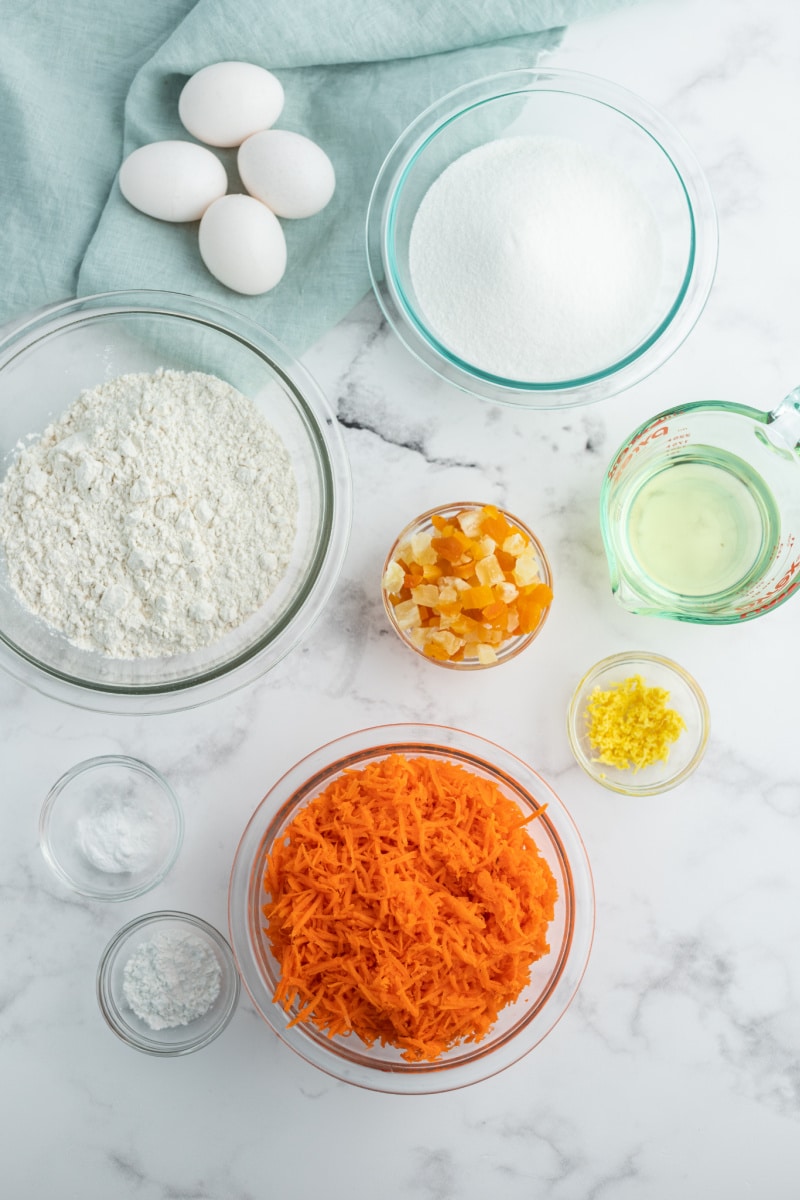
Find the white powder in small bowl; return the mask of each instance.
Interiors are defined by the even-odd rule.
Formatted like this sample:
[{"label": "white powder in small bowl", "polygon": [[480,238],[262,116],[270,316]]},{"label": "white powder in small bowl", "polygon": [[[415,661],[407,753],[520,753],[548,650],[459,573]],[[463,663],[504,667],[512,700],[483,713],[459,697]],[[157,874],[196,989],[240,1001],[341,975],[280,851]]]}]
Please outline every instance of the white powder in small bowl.
[{"label": "white powder in small bowl", "polygon": [[76,824],[76,837],[78,848],[88,862],[101,872],[116,874],[140,871],[151,863],[159,847],[158,829],[152,814],[140,812],[136,807],[108,805],[81,817]]},{"label": "white powder in small bowl", "polygon": [[221,991],[221,967],[213,949],[195,934],[178,930],[167,930],[156,933],[151,939],[140,944],[126,963],[123,970],[123,994],[127,1003],[136,1016],[155,1031],[187,1025],[203,1016],[211,1009]]},{"label": "white powder in small bowl", "polygon": [[409,266],[419,308],[433,335],[456,356],[487,373],[521,382],[559,382],[573,380],[610,367],[635,349],[653,327],[662,267],[662,245],[658,225],[646,197],[611,158],[569,139],[547,136],[515,136],[489,142],[457,158],[428,189],[413,220],[409,245]]}]

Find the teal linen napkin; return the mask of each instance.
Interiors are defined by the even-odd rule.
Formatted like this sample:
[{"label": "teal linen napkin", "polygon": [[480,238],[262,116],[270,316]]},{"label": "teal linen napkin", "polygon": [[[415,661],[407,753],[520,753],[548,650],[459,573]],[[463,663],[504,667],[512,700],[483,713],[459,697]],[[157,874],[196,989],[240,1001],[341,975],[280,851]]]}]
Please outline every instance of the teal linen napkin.
[{"label": "teal linen napkin", "polygon": [[[347,313],[369,288],[364,246],[364,226],[369,193],[382,160],[403,128],[426,106],[456,86],[497,71],[535,65],[540,52],[557,44],[565,22],[611,6],[615,0],[290,0],[146,0],[69,0],[34,0],[0,17],[5,24],[0,56],[0,142],[5,285],[0,296],[0,320],[71,294],[144,287],[193,293],[251,315],[298,354]],[[178,119],[177,99],[186,78],[206,64],[227,59],[243,59],[272,69],[285,87],[286,105],[275,127],[301,131],[324,147],[335,165],[338,189],[328,207],[312,219],[283,222],[288,251],[287,273],[272,293],[243,297],[218,283],[204,269],[197,247],[197,223],[173,226],[139,214],[122,198],[115,180],[121,158],[143,143],[170,138],[190,138]],[[235,151],[217,151],[228,169],[229,191],[242,191],[235,169]]]}]

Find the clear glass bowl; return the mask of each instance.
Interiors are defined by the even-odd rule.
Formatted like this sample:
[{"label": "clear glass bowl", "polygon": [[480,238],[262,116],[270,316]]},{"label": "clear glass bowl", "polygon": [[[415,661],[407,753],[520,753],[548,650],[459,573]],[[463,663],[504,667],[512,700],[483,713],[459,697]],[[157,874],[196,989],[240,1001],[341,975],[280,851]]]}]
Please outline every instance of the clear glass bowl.
[{"label": "clear glass bowl", "polygon": [[163,292],[101,294],[48,308],[0,333],[0,475],[5,473],[19,442],[60,416],[82,391],[126,373],[153,372],[159,367],[217,375],[252,399],[282,439],[293,461],[299,504],[297,531],[289,567],[280,584],[257,613],[218,641],[191,654],[121,661],[75,647],[20,603],[9,582],[6,564],[0,554],[0,665],[26,684],[80,707],[111,712],[163,712],[193,707],[247,684],[274,666],[304,635],[323,608],[333,588],[345,554],[351,519],[351,494],[348,462],[335,418],[318,386],[301,366],[257,324],[237,314],[187,296]]},{"label": "clear glass bowl", "polygon": [[[591,778],[608,789],[629,796],[648,796],[667,791],[685,781],[699,765],[707,745],[710,721],[707,701],[700,687],[690,674],[674,661],[656,654],[644,652],[624,652],[601,660],[586,673],[575,689],[568,709],[567,732],[571,748],[578,763]],[[587,705],[595,688],[605,691],[635,675],[640,675],[645,686],[666,689],[669,694],[668,707],[677,711],[685,721],[685,729],[670,747],[667,760],[637,770],[633,767],[621,768],[598,762],[588,736]]]},{"label": "clear glass bowl", "polygon": [[[385,612],[392,628],[404,644],[417,653],[427,661],[443,667],[459,670],[478,670],[504,663],[515,657],[531,643],[541,632],[549,614],[551,605],[544,607],[536,626],[530,633],[508,636],[504,642],[494,648],[497,656],[495,661],[483,662],[474,657],[454,661],[429,657],[410,637],[409,632],[398,623],[394,605],[390,601],[386,587],[382,585],[382,595]],[[432,518],[437,516],[449,521],[464,511],[480,511],[485,505],[480,502],[456,502],[431,509],[417,517],[402,530],[388,553],[382,572],[382,581],[387,569],[402,545],[419,534],[430,535],[434,530]],[[552,575],[549,562],[542,545],[530,529],[516,516],[503,509],[497,509],[507,522],[517,528],[528,540],[534,552],[538,569],[539,581],[552,589]]]},{"label": "clear glass bowl", "polygon": [[[120,929],[103,952],[97,974],[97,997],[102,1014],[112,1031],[126,1044],[144,1053],[164,1057],[185,1055],[206,1046],[224,1030],[234,1014],[240,996],[240,982],[228,942],[213,926],[191,914],[173,911],[161,911],[140,916]],[[191,935],[216,957],[220,972],[219,992],[209,1010],[184,1025],[155,1029],[133,1012],[125,997],[124,980],[125,965],[144,943],[150,942],[160,935]]]},{"label": "clear glass bowl", "polygon": [[[398,139],[379,172],[370,201],[367,223],[367,252],[373,289],[388,321],[405,346],[438,375],[466,391],[491,401],[531,408],[560,408],[601,400],[635,384],[661,365],[681,344],[702,312],[715,275],[718,242],[717,223],[712,197],[702,169],[679,133],[644,100],[607,80],[576,72],[551,69],[523,69],[488,77],[455,90],[422,113]],[[451,352],[428,326],[413,285],[409,263],[409,243],[414,217],[430,186],[452,162],[478,146],[509,135],[556,135],[610,156],[649,202],[662,238],[663,270],[653,318],[626,353],[589,375],[546,381],[506,378],[483,371]]]},{"label": "clear glass bowl", "polygon": [[[522,1058],[552,1030],[574,998],[588,961],[594,929],[594,890],[587,853],[574,823],[555,793],[530,766],[500,747],[476,735],[437,725],[398,724],[360,730],[323,746],[299,762],[266,795],[246,827],[235,856],[229,891],[229,928],[234,957],[246,989],[262,1017],[288,1046],[311,1064],[340,1080],[380,1092],[416,1094],[450,1091],[487,1078]],[[490,780],[528,816],[540,812],[530,832],[556,878],[559,896],[549,932],[550,953],[532,965],[530,982],[515,1002],[502,1010],[494,1027],[480,1042],[456,1045],[434,1062],[408,1063],[394,1047],[375,1044],[369,1049],[357,1036],[328,1038],[311,1024],[289,1025],[294,1014],[272,1000],[280,972],[262,928],[263,876],[267,855],[300,808],[315,798],[335,777],[393,753],[431,757],[460,764],[467,770]]]},{"label": "clear glass bowl", "polygon": [[127,756],[110,755],[90,759],[73,766],[51,788],[42,807],[39,825],[40,846],[45,859],[60,881],[79,894],[99,900],[126,901],[147,892],[163,880],[176,861],[183,839],[183,818],[178,800],[166,779],[148,764]]}]

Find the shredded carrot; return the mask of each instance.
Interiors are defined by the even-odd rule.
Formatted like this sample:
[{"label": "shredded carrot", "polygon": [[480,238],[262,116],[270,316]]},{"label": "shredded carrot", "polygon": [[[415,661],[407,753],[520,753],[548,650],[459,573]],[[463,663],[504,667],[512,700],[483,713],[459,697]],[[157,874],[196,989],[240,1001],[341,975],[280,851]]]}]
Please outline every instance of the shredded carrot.
[{"label": "shredded carrot", "polygon": [[264,875],[266,934],[281,972],[273,997],[287,1011],[295,1009],[291,1024],[310,1022],[330,1037],[355,1033],[368,1047],[377,1042],[397,1047],[407,1061],[434,1061],[455,1044],[482,1040],[502,1009],[516,999],[530,980],[530,965],[549,951],[547,932],[558,893],[554,877],[525,826],[531,821],[493,782],[446,759],[395,754],[341,774],[297,814],[268,856]]},{"label": "shredded carrot", "polygon": [[497,660],[499,650],[511,640],[537,631],[554,598],[550,586],[541,580],[536,552],[528,534],[506,513],[490,505],[463,509],[449,518],[437,513],[431,516],[432,531],[417,533],[397,548],[383,575],[383,588],[398,627],[418,650],[431,659],[450,662],[465,661],[489,665]]}]

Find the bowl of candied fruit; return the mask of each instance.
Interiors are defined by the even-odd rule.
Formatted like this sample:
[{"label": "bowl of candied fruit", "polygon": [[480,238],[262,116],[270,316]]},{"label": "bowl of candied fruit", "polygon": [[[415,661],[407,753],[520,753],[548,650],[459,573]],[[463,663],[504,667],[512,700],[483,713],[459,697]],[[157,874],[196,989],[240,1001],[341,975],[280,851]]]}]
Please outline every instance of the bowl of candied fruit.
[{"label": "bowl of candied fruit", "polygon": [[402,530],[387,556],[382,573],[382,598],[390,624],[404,643],[430,661],[453,669],[480,669],[508,661],[528,646],[541,632],[550,610],[553,597],[551,568],[541,543],[522,520],[496,505],[467,502],[446,504],[424,512]]}]

